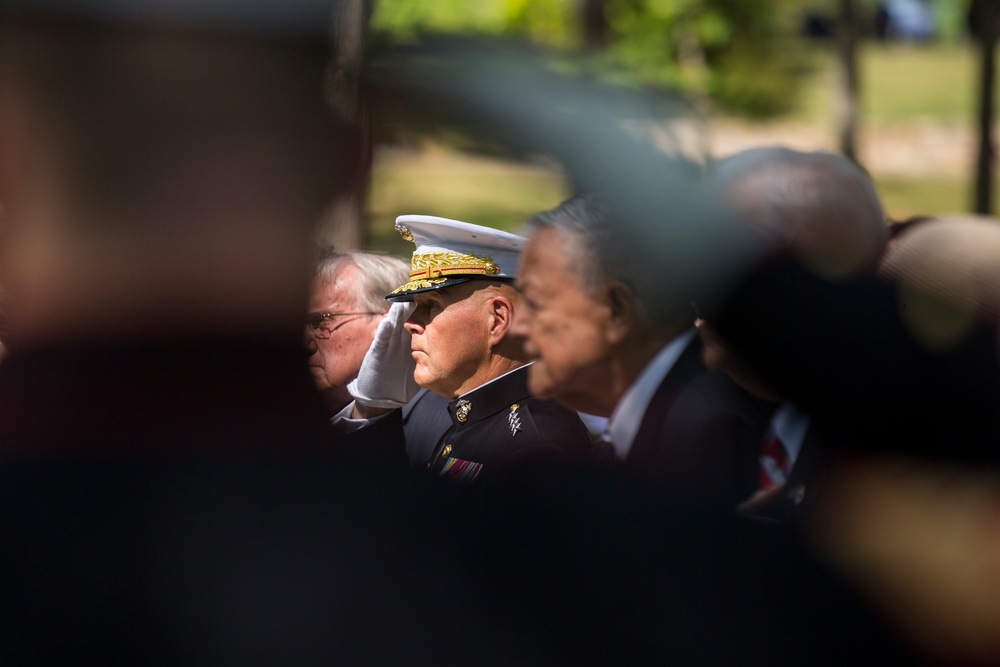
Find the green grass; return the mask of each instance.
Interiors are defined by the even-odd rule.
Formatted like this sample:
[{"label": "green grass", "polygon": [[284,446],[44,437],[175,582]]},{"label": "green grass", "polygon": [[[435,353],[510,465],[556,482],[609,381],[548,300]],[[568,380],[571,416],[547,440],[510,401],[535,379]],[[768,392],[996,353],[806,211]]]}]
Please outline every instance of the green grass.
[{"label": "green grass", "polygon": [[884,177],[875,179],[887,215],[898,220],[917,215],[931,215],[969,211],[971,199],[971,188],[967,180],[956,178],[917,178]]},{"label": "green grass", "polygon": [[367,208],[372,247],[380,250],[409,254],[414,246],[403,241],[394,230],[395,216],[403,214],[422,214],[451,218],[516,232],[528,217],[536,212],[554,207],[567,196],[563,177],[554,168],[510,162],[465,154],[438,146],[429,146],[420,151],[385,151],[377,157],[373,172],[373,181]]},{"label": "green grass", "polygon": [[[964,43],[920,45],[893,45],[867,44],[862,47],[859,59],[861,83],[862,118],[866,121],[876,123],[893,123],[912,120],[971,121],[976,107],[977,56],[972,46]],[[815,74],[803,87],[799,115],[804,119],[820,122],[830,122],[836,112],[836,71],[831,50],[825,50],[817,55],[821,63]]]}]

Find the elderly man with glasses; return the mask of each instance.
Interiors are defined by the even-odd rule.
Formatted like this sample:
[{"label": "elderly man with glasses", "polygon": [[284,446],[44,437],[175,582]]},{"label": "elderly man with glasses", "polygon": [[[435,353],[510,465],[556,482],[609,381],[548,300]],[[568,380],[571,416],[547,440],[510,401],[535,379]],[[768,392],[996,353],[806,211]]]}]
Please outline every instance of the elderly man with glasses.
[{"label": "elderly man with glasses", "polygon": [[325,403],[332,415],[352,400],[346,385],[357,376],[363,359],[370,346],[379,322],[391,306],[383,296],[409,277],[409,265],[401,258],[372,252],[355,251],[330,253],[320,260],[313,283],[307,318],[305,344],[310,355],[307,363]]}]

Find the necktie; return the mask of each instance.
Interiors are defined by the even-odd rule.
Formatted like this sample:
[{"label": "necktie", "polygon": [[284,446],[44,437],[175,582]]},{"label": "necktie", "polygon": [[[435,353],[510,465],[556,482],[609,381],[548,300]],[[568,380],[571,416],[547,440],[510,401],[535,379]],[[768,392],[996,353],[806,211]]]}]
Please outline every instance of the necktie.
[{"label": "necktie", "polygon": [[788,453],[784,445],[777,436],[772,436],[765,446],[759,458],[759,482],[762,490],[786,483],[789,469]]}]

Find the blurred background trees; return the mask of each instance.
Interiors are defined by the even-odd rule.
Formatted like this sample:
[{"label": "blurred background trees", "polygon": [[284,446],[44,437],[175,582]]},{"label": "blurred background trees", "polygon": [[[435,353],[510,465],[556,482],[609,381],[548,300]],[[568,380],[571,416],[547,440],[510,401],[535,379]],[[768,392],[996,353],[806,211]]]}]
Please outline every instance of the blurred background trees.
[{"label": "blurred background trees", "polygon": [[811,61],[798,34],[807,0],[481,0],[475,3],[464,0],[377,0],[371,30],[382,31],[398,39],[412,38],[422,31],[478,33],[526,39],[578,58],[577,66],[612,80],[633,84],[677,88],[708,99],[725,110],[751,117],[768,117],[788,112],[794,107],[798,85],[811,70]]},{"label": "blurred background trees", "polygon": [[[987,61],[969,35],[969,0],[353,0],[363,7],[368,41],[407,43],[427,32],[511,38],[547,48],[556,66],[627,86],[681,93],[705,120],[708,150],[718,154],[765,142],[837,150],[857,160],[873,174],[894,217],[992,206],[982,193],[993,186],[991,121],[984,116],[984,92],[992,90],[995,73],[983,71]],[[565,193],[558,170],[543,163],[516,163],[489,156],[460,138],[423,134],[420,128],[404,128],[404,133],[377,136],[373,178],[365,207],[341,208],[357,218],[356,244],[392,248],[391,217],[399,213],[426,212],[512,228],[528,213],[556,204]],[[352,56],[336,54],[342,65]]]}]

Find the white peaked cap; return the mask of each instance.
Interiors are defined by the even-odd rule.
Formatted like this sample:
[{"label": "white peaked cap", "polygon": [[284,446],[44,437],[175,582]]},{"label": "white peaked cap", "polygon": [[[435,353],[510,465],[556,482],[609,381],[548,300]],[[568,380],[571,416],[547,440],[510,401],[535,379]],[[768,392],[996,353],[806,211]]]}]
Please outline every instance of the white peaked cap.
[{"label": "white peaked cap", "polygon": [[515,279],[519,267],[521,251],[526,241],[524,237],[500,230],[444,218],[420,215],[403,215],[396,218],[396,230],[407,240],[413,241],[416,247],[411,262],[410,281],[385,297],[391,301],[411,301],[413,294],[441,288],[475,279]]}]

